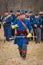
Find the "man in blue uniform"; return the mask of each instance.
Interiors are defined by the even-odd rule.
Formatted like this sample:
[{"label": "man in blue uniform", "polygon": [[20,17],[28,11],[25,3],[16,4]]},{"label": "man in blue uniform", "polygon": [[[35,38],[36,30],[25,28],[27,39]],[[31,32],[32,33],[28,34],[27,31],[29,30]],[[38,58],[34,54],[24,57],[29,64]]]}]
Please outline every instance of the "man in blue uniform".
[{"label": "man in blue uniform", "polygon": [[36,40],[35,38],[36,43],[40,43],[41,41],[41,26],[42,24],[40,16],[37,14],[35,16],[34,25],[33,23],[34,29],[35,36],[37,36]]},{"label": "man in blue uniform", "polygon": [[11,14],[10,16],[8,11],[7,10],[4,14],[4,17],[3,15],[2,19],[4,30],[4,36],[5,36],[7,41],[10,41],[11,39],[11,35],[12,37],[11,32],[11,24],[13,17],[12,19]]},{"label": "man in blue uniform", "polygon": [[43,12],[39,12],[39,14],[41,17],[42,26],[41,27],[41,37],[43,42]]},{"label": "man in blue uniform", "polygon": [[[15,29],[17,31],[15,32],[16,34],[15,33],[16,37],[14,41],[14,43],[18,45],[20,54],[23,59],[27,58],[26,57],[27,50],[27,46],[29,39],[27,37],[28,34],[31,33],[32,27],[28,20],[26,19],[25,18],[25,13],[22,9],[20,13],[20,18],[15,21],[14,20],[14,25],[15,25],[19,26]],[[23,37],[24,36],[26,37]]]},{"label": "man in blue uniform", "polygon": [[[32,26],[33,30],[32,28],[32,34],[34,37],[34,26],[33,27],[35,16],[32,10],[31,12],[30,10],[29,14],[30,18],[30,22]],[[33,36],[32,40],[34,40],[34,38]]]},{"label": "man in blue uniform", "polygon": [[40,17],[41,16],[42,25],[43,27],[43,12],[39,12]]},{"label": "man in blue uniform", "polygon": [[[13,25],[14,20],[15,22],[16,16],[13,11],[14,10],[10,10],[10,14],[13,19],[12,20],[11,25]],[[13,29],[11,30],[12,34],[12,37],[14,37],[14,34],[15,30]]]},{"label": "man in blue uniform", "polygon": [[33,12],[34,11],[30,11],[29,13],[30,17],[30,22],[33,28],[33,22],[35,18],[35,16]]},{"label": "man in blue uniform", "polygon": [[28,11],[25,10],[25,15],[26,15],[25,19],[30,20],[29,14]]},{"label": "man in blue uniform", "polygon": [[20,14],[20,10],[17,10],[16,13],[16,19]]}]

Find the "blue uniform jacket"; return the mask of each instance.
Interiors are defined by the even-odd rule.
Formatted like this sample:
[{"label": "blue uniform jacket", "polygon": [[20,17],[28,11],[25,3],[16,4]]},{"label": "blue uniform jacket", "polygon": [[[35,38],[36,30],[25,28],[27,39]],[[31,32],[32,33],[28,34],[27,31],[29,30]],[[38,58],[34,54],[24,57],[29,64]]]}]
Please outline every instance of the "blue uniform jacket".
[{"label": "blue uniform jacket", "polygon": [[5,21],[4,18],[7,16],[2,16],[2,22],[6,21],[4,22],[7,22],[5,23],[12,22],[13,18],[12,16],[8,17]]},{"label": "blue uniform jacket", "polygon": [[30,18],[30,22],[33,28],[33,26],[34,22],[33,24],[35,17],[35,15],[31,15]]},{"label": "blue uniform jacket", "polygon": [[[13,43],[19,44],[17,45],[22,46],[22,44],[23,44],[26,43],[24,44],[28,43],[28,40],[30,39],[24,38],[15,38],[15,42]],[[14,21],[14,25],[17,24],[19,26],[16,30],[24,31],[25,29],[25,28],[21,22],[19,18],[18,20],[16,20]],[[24,19],[24,22],[27,26],[30,32],[32,29],[32,27],[29,21],[30,20]],[[24,34],[19,34],[16,36],[27,36]]]},{"label": "blue uniform jacket", "polygon": [[34,24],[37,24],[38,27],[40,27],[41,23],[42,25],[41,18],[39,17],[36,19],[35,17],[33,24],[34,27]]}]

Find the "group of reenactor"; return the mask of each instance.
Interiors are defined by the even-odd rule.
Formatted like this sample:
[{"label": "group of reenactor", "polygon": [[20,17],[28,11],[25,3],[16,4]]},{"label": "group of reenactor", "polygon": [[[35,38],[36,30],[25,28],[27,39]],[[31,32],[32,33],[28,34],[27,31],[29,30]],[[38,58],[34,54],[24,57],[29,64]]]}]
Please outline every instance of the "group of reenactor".
[{"label": "group of reenactor", "polygon": [[25,10],[17,10],[15,14],[11,9],[10,11],[6,11],[2,17],[0,19],[0,29],[1,27],[1,23],[3,26],[4,32],[4,36],[7,42],[8,41],[14,40],[14,44],[17,44],[18,46],[19,52],[21,57],[24,59],[26,58],[27,48],[28,43],[29,43],[31,36],[32,38],[33,31],[34,33],[34,38],[36,43],[40,43],[41,41],[41,28],[43,25],[42,24],[42,20],[40,16],[40,15],[42,12],[39,13],[39,14],[35,14],[31,11],[29,12]]}]

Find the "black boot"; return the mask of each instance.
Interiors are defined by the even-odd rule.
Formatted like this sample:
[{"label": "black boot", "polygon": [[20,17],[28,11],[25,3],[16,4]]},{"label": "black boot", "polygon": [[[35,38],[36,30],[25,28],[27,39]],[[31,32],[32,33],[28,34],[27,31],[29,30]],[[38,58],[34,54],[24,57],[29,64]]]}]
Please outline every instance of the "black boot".
[{"label": "black boot", "polygon": [[20,56],[22,57],[22,53],[19,51]]},{"label": "black boot", "polygon": [[22,53],[22,57],[25,61],[26,57],[26,53]]}]

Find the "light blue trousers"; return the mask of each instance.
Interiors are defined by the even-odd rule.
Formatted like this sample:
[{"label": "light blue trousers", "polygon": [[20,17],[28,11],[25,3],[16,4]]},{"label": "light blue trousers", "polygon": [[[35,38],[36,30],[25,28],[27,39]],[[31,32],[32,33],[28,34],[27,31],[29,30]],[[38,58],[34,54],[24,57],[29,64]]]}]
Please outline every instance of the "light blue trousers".
[{"label": "light blue trousers", "polygon": [[40,42],[41,42],[41,30],[38,26],[37,31],[37,41]]}]

